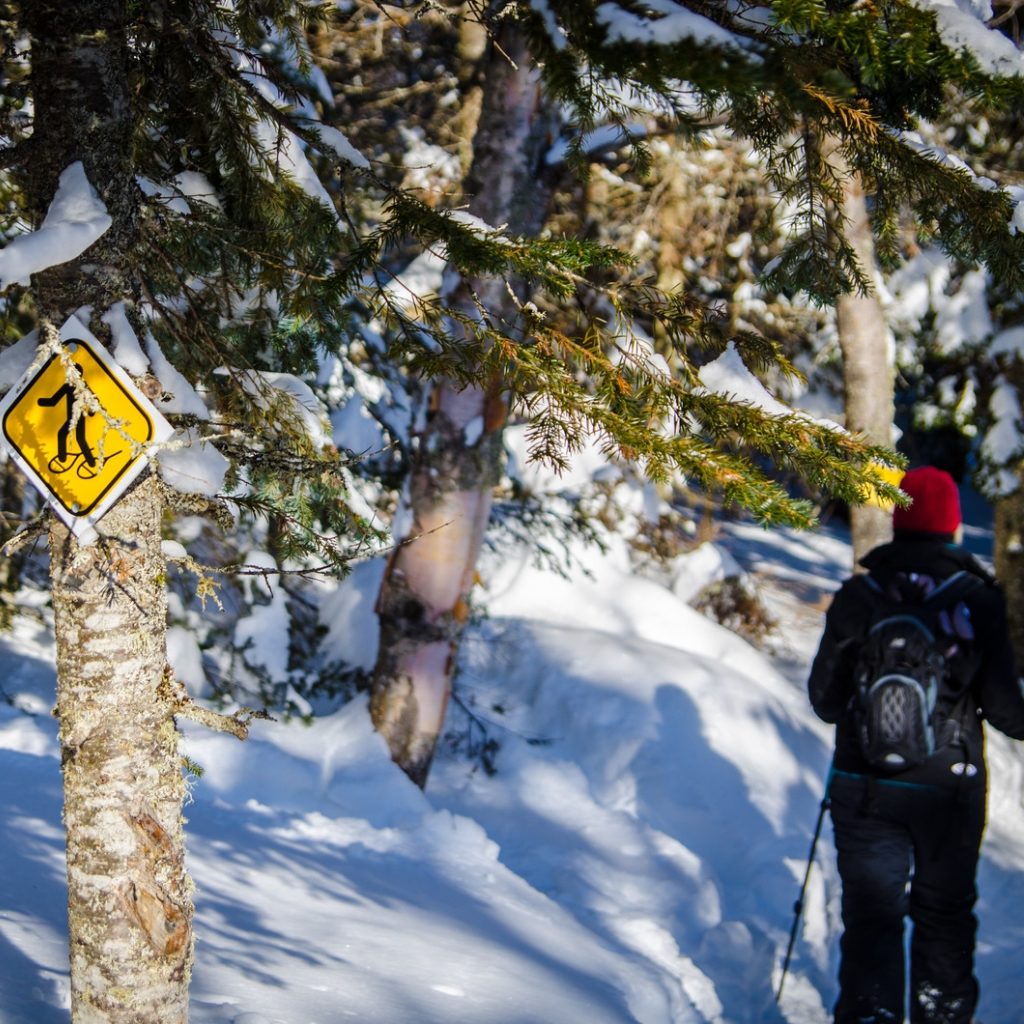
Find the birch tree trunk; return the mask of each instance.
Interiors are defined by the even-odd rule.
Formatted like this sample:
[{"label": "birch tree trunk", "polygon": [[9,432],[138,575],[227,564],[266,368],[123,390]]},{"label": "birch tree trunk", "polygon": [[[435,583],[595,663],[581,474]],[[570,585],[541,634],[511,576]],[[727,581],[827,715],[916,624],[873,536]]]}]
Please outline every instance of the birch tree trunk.
[{"label": "birch tree trunk", "polygon": [[1019,671],[1024,671],[1024,467],[1018,467],[1017,474],[1021,484],[1014,493],[997,498],[994,504],[995,516],[993,562],[996,575],[1004,592],[1006,600],[1009,631]]},{"label": "birch tree trunk", "polygon": [[[100,540],[83,547],[56,521],[49,530],[58,676],[57,710],[62,750],[67,851],[72,1020],[77,1024],[185,1024],[192,946],[190,884],[184,869],[181,813],[184,794],[172,700],[165,684],[166,605],[160,544],[161,498],[157,479],[146,474],[99,523]],[[24,8],[31,44],[34,126],[31,161],[25,183],[37,222],[46,212],[62,170],[79,159],[113,219],[110,230],[80,258],[41,273],[33,281],[42,334],[51,336],[70,312],[88,305],[93,312],[93,328],[113,300],[133,298],[132,249],[137,220],[132,154],[134,126],[129,77],[127,0],[35,0]]]},{"label": "birch tree trunk", "polygon": [[[843,295],[837,305],[837,328],[843,361],[845,424],[848,430],[864,435],[871,443],[889,446],[893,444],[893,425],[895,414],[894,373],[886,319],[877,294],[873,292],[867,295]],[[862,183],[856,175],[850,175],[845,183],[843,213],[847,223],[847,237],[865,274],[873,277],[875,269],[874,245]],[[890,511],[874,505],[863,505],[850,508],[854,566],[871,549],[892,539],[892,519]]]},{"label": "birch tree trunk", "polygon": [[[459,387],[443,379],[428,386],[423,423],[413,431],[410,477],[398,520],[408,524],[397,539],[416,538],[397,548],[389,563],[377,602],[380,624],[380,650],[372,684],[371,711],[375,726],[388,741],[393,758],[417,784],[424,786],[444,720],[458,644],[468,613],[468,599],[501,465],[501,433],[507,410],[500,379],[485,387]],[[555,119],[542,100],[539,78],[516,26],[506,23],[490,50],[471,168],[465,186],[471,214],[517,235],[533,235],[540,231],[550,202],[551,188],[542,175],[542,158],[549,145]],[[450,274],[445,300],[472,318],[479,317],[478,299],[491,322],[514,321],[516,308],[503,281],[456,278]]]}]

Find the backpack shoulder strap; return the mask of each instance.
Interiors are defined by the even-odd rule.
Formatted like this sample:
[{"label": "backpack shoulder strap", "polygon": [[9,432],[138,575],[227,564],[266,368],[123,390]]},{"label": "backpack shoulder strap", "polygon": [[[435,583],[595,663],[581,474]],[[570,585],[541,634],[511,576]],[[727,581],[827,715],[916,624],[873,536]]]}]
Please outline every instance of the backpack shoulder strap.
[{"label": "backpack shoulder strap", "polygon": [[874,594],[881,594],[883,591],[881,584],[869,573],[863,573],[856,577]]},{"label": "backpack shoulder strap", "polygon": [[860,583],[862,597],[866,600],[872,610],[872,618],[889,615],[897,612],[904,607],[904,602],[885,585],[869,573],[859,574],[855,579]]},{"label": "backpack shoulder strap", "polygon": [[[954,605],[968,594],[985,585],[985,581],[969,570],[959,570],[939,583],[919,605],[941,609]],[[892,602],[884,586],[868,572],[856,577],[861,583],[868,596],[874,600],[881,599]]]},{"label": "backpack shoulder strap", "polygon": [[925,599],[924,604],[940,610],[954,606],[972,592],[985,585],[983,580],[967,570],[960,570],[942,581]]}]

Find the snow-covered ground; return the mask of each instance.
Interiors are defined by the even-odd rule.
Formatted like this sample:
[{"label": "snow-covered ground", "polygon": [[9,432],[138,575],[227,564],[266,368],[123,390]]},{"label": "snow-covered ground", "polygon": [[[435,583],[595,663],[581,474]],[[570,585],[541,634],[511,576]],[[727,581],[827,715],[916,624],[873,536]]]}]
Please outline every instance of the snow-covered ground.
[{"label": "snow-covered ground", "polygon": [[[773,999],[829,757],[829,730],[812,717],[802,690],[829,593],[848,568],[849,550],[840,532],[795,533],[732,525],[719,543],[757,579],[778,626],[766,655],[701,616],[680,600],[709,571],[707,557],[680,563],[674,589],[629,573],[624,550],[582,551],[569,580],[508,556],[485,571],[487,615],[467,638],[459,693],[501,742],[492,776],[456,752],[442,751],[424,795],[391,765],[360,699],[312,725],[257,723],[249,743],[188,728],[187,752],[204,770],[187,809],[190,865],[197,886],[196,965],[192,993],[192,1024],[689,1024],[698,1022],[824,1024],[835,992],[837,884],[827,826],[809,889],[803,924],[780,1009]],[[59,764],[52,705],[52,647],[45,619],[25,616],[0,642],[0,890],[0,1024],[56,1024],[68,1020]],[[1024,938],[1024,819],[1021,759],[1010,743],[990,742],[993,788],[981,887],[979,962],[985,1024],[1021,1021],[1020,951]],[[346,643],[365,616],[370,567],[348,582]]]}]

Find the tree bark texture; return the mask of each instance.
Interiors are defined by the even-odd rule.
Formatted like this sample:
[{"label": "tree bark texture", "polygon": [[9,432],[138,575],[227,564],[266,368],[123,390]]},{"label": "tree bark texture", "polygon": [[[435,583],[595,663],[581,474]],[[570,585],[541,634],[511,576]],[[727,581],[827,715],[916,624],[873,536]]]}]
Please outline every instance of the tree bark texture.
[{"label": "tree bark texture", "polygon": [[[458,645],[468,613],[468,599],[501,465],[501,433],[507,410],[500,379],[487,386],[461,388],[444,379],[428,385],[423,422],[413,431],[410,476],[399,520],[409,524],[389,564],[379,593],[380,651],[372,685],[371,712],[375,726],[387,740],[394,760],[423,787],[443,725]],[[543,224],[553,192],[543,173],[543,161],[555,122],[541,95],[539,78],[518,29],[506,23],[489,53],[472,165],[465,185],[470,212],[491,225],[521,236],[537,235]],[[472,319],[480,316],[480,306],[491,322],[507,325],[515,320],[515,304],[504,281],[461,278],[450,273],[446,301]]]},{"label": "tree bark texture", "polygon": [[130,255],[137,228],[136,189],[133,170],[134,122],[129,77],[127,0],[77,0],[73,5],[47,0],[34,0],[25,6],[25,21],[31,37],[31,84],[34,110],[31,164],[23,182],[37,220],[44,217],[63,171],[75,161],[82,160],[88,178],[111,214],[112,226],[81,258],[54,267],[32,279],[40,312],[62,318],[84,304],[101,313],[113,301],[132,297]]},{"label": "tree bark texture", "polygon": [[[185,794],[172,701],[165,684],[166,597],[160,544],[162,504],[156,477],[144,475],[98,524],[99,539],[84,547],[56,520],[50,529],[51,571],[57,650],[57,701],[64,780],[72,1013],[73,1024],[185,1024],[192,953],[190,884],[184,866],[182,807]],[[135,297],[132,263],[137,216],[132,150],[135,127],[129,76],[127,0],[32,0],[23,13],[31,40],[31,79],[34,108],[33,158],[24,183],[37,223],[45,214],[63,170],[79,159],[113,219],[109,231],[79,258],[34,276],[33,283],[42,336],[52,335],[71,312],[89,305],[95,332],[105,333],[99,318],[114,301]]]},{"label": "tree bark texture", "polygon": [[[894,372],[886,318],[877,294],[873,292],[866,295],[851,294],[842,296],[837,305],[837,327],[843,361],[845,424],[849,431],[864,435],[873,444],[892,446],[893,441],[893,424],[895,415]],[[844,190],[844,216],[847,222],[847,237],[865,274],[873,278],[875,271],[875,251],[863,187],[859,178],[851,174],[847,179]],[[873,505],[861,505],[850,509],[854,566],[869,550],[892,539],[892,511]]]},{"label": "tree bark texture", "polygon": [[101,541],[80,547],[63,525],[55,521],[50,532],[58,678],[57,702],[64,778],[64,819],[67,836],[68,904],[73,1022],[84,1024],[184,1024],[188,1015],[188,984],[191,965],[191,886],[185,870],[182,813],[185,790],[171,701],[165,682],[166,601],[160,540],[161,500],[157,479],[149,474],[100,520]]},{"label": "tree bark texture", "polygon": [[1018,474],[1021,484],[1014,493],[998,498],[995,502],[994,545],[993,559],[995,572],[1006,597],[1009,630],[1019,671],[1024,668],[1024,467],[1019,467]]}]

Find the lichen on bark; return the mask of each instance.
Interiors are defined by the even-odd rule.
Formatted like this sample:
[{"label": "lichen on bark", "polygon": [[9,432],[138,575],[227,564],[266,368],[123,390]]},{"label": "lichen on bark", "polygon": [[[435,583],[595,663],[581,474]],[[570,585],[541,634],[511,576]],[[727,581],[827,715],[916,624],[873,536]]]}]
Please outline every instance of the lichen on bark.
[{"label": "lichen on bark", "polygon": [[65,800],[73,1020],[157,1024],[180,1024],[187,1020],[187,990],[191,961],[191,887],[185,872],[181,810],[185,793],[172,708],[162,692],[165,652],[166,595],[161,580],[160,518],[162,509],[157,482],[150,475],[136,484],[101,521],[101,539],[83,548],[62,524],[54,521],[50,534],[58,677],[57,715],[60,723]]},{"label": "lichen on bark", "polygon": [[[161,687],[165,668],[166,601],[161,543],[162,499],[157,479],[145,473],[99,523],[97,541],[84,546],[57,520],[50,527],[51,575],[57,655],[57,701],[64,780],[72,1021],[76,1024],[186,1024],[192,949],[191,885],[184,868],[182,809],[185,791],[172,704]],[[93,330],[102,338],[109,333],[99,318],[114,302],[138,298],[134,273],[138,215],[133,149],[137,129],[129,73],[129,12],[126,0],[33,0],[22,12],[31,47],[31,83],[34,112],[31,160],[21,182],[36,224],[45,216],[63,170],[79,160],[113,220],[109,231],[80,257],[35,275],[33,289],[42,339],[50,340],[70,313],[89,306]]]}]

